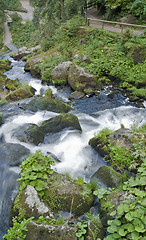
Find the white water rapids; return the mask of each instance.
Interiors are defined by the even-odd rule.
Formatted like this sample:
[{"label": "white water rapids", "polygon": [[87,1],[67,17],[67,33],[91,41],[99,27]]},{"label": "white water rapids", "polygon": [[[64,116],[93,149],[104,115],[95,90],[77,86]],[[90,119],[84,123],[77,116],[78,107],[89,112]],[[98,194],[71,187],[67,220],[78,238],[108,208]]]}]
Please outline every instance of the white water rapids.
[{"label": "white water rapids", "polygon": [[[78,117],[82,129],[82,133],[76,130],[70,130],[66,129],[54,135],[50,138],[46,137],[44,143],[34,146],[33,144],[21,142],[13,136],[14,130],[26,123],[34,123],[39,126],[44,121],[58,114],[57,113],[45,111],[39,111],[35,113],[26,113],[24,112],[16,116],[7,117],[6,121],[0,128],[0,137],[4,143],[18,143],[28,148],[32,153],[39,149],[45,154],[50,151],[60,161],[56,163],[55,168],[59,173],[69,173],[71,177],[76,178],[79,176],[83,177],[87,182],[93,174],[97,171],[99,167],[106,163],[101,158],[88,144],[90,138],[94,137],[99,131],[105,128],[116,130],[120,128],[122,123],[126,128],[130,128],[134,124],[141,127],[145,120],[145,109],[128,106],[123,105],[115,108],[107,109],[98,111],[91,114],[84,113],[75,109],[70,112],[74,114]],[[0,180],[1,184],[0,189],[0,239],[3,239],[2,234],[8,229],[8,216],[12,199],[14,199],[18,186],[16,182],[20,168],[16,167],[12,167],[8,168],[7,165],[3,164],[0,167]],[[35,88],[37,94],[42,93],[49,87],[47,86],[43,86],[39,79],[32,78],[32,76],[24,71],[24,62],[12,61],[13,68],[6,73],[9,78],[14,79],[18,78],[22,84],[27,83]],[[68,97],[51,85],[50,87],[55,95],[68,103]]]}]

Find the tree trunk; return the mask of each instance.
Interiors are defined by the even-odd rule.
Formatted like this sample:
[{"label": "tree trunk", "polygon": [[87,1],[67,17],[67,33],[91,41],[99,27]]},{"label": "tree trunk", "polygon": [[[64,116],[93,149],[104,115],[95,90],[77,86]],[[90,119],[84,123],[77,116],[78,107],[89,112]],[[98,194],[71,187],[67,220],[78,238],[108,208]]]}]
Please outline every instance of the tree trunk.
[{"label": "tree trunk", "polygon": [[65,22],[65,11],[64,4],[64,0],[61,0],[61,13],[62,21]]}]

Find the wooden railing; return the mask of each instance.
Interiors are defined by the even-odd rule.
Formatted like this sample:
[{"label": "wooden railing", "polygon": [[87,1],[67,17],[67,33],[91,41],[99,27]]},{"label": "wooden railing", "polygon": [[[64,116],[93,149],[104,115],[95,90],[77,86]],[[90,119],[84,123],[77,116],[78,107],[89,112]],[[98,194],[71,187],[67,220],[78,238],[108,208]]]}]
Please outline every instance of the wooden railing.
[{"label": "wooden railing", "polygon": [[119,27],[121,28],[121,32],[123,32],[124,27],[135,28],[142,29],[146,29],[146,26],[144,25],[139,25],[127,23],[120,22],[110,21],[98,19],[88,18],[86,17],[87,24],[89,25],[92,23],[90,22],[101,23],[101,28],[104,29],[104,25],[107,24],[113,25],[113,27]]}]

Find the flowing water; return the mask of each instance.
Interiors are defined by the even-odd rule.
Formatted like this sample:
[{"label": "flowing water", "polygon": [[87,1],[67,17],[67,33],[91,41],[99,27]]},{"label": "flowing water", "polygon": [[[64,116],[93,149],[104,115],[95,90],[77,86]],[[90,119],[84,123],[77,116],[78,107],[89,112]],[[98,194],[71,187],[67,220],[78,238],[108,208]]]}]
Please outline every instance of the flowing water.
[{"label": "flowing water", "polygon": [[[104,128],[109,128],[113,130],[119,129],[122,123],[127,128],[134,124],[139,126],[144,123],[145,109],[135,107],[129,103],[127,99],[118,92],[115,94],[114,99],[111,99],[107,96],[111,89],[107,88],[100,95],[100,101],[95,97],[89,98],[87,97],[82,100],[75,101],[71,103],[75,109],[70,111],[77,116],[80,122],[82,128],[82,132],[75,130],[64,130],[56,134],[46,137],[43,143],[38,146],[35,146],[29,143],[25,143],[21,142],[13,136],[14,130],[26,123],[34,123],[39,126],[43,121],[52,117],[58,114],[53,112],[45,111],[39,111],[35,113],[26,112],[18,107],[18,103],[11,103],[0,107],[0,111],[4,118],[4,123],[0,128],[0,144],[5,143],[18,143],[28,148],[32,153],[39,149],[44,153],[51,152],[55,157],[57,159],[55,167],[59,173],[64,173],[68,172],[74,180],[79,176],[83,177],[87,182],[93,174],[97,171],[99,167],[106,164],[104,161],[88,144],[89,139],[93,137],[97,133]],[[16,179],[19,177],[20,167],[10,167],[6,162],[2,161],[0,165],[0,239],[3,239],[3,235],[7,230],[9,226],[8,223],[8,217],[12,201],[17,193],[19,185]],[[20,62],[11,59],[13,68],[6,73],[9,78],[14,79],[18,78],[22,84],[28,84],[32,86],[36,89],[36,94],[44,94],[44,91],[49,87],[51,88],[55,97],[59,98],[65,102],[69,102],[68,97],[71,92],[70,88],[58,89],[53,86],[43,86],[40,79],[33,78],[30,73],[24,72],[24,67],[25,63],[20,61]],[[22,100],[23,103],[28,100]]]}]

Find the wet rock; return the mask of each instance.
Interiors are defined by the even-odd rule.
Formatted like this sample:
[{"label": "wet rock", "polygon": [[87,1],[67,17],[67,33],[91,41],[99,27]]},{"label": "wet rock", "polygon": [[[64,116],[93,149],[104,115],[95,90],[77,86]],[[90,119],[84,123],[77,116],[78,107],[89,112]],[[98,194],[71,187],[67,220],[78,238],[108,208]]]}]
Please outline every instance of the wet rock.
[{"label": "wet rock", "polygon": [[1,127],[2,123],[3,120],[0,112],[0,125]]},{"label": "wet rock", "polygon": [[[35,188],[29,185],[21,192],[21,193],[17,195],[10,212],[10,218],[9,216],[10,221],[10,225],[12,225],[12,221],[13,216],[16,216],[18,212],[21,212],[20,217],[26,218],[26,219],[33,216],[36,220],[37,219],[41,216],[48,216],[48,218],[53,218],[54,216],[50,209],[45,205],[43,201],[41,201]],[[22,212],[20,211],[23,211],[23,215],[22,217]]]},{"label": "wet rock", "polygon": [[25,233],[26,237],[25,239],[28,240],[30,240],[30,236],[31,238],[31,240],[37,240],[43,239],[48,240],[77,240],[76,234],[77,228],[76,226],[71,226],[65,225],[55,226],[43,224],[38,224],[33,221],[30,221],[27,226],[28,232]]},{"label": "wet rock", "polygon": [[14,91],[9,93],[5,98],[6,100],[10,102],[14,101],[18,101],[22,99],[29,98],[31,98],[33,95],[32,91],[31,93],[31,88],[26,88],[22,86],[23,87],[21,87],[18,89]]},{"label": "wet rock", "polygon": [[13,166],[17,166],[24,160],[29,156],[30,152],[27,148],[19,144],[7,143],[2,143],[4,144],[0,144],[0,162],[6,162],[10,165]]},{"label": "wet rock", "polygon": [[109,187],[117,187],[122,183],[124,179],[122,175],[119,173],[115,171],[115,170],[108,166],[101,166],[93,176],[94,179],[95,177],[98,178],[105,184]]},{"label": "wet rock", "polygon": [[86,96],[90,97],[93,96],[94,92],[92,89],[84,89],[84,91],[86,95]]},{"label": "wet rock", "polygon": [[77,66],[78,65],[72,65],[69,70],[68,81],[69,84],[73,90],[82,91],[80,92],[85,91],[83,90],[87,88],[94,89],[96,88],[96,77],[85,69],[85,68]]},{"label": "wet rock", "polygon": [[135,136],[135,138],[137,134],[132,131],[132,130],[126,128],[122,128],[118,130],[114,132],[115,133],[109,135],[108,138],[110,140],[116,145],[118,145],[122,147],[125,147],[127,149],[132,150],[133,148],[132,138]]},{"label": "wet rock", "polygon": [[42,57],[40,56],[35,56],[37,57],[30,58],[27,60],[24,68],[25,71],[31,71],[29,72],[33,75],[32,76],[36,77],[40,77],[41,73],[41,71],[37,65],[42,61]]},{"label": "wet rock", "polygon": [[22,60],[23,58],[24,57],[31,54],[33,52],[31,51],[26,47],[24,46],[20,48],[19,48],[17,53],[13,54],[13,58],[16,60]]},{"label": "wet rock", "polygon": [[20,106],[27,110],[29,110],[33,112],[37,112],[39,110],[44,110],[60,113],[65,113],[70,112],[68,111],[72,108],[69,105],[61,101],[61,100],[49,98],[47,97],[37,97],[32,100],[27,104],[23,104]]},{"label": "wet rock", "polygon": [[66,62],[64,62],[60,64],[55,67],[52,73],[52,82],[55,84],[61,85],[65,85],[67,83],[68,75],[68,71],[72,63],[73,62],[68,61]]},{"label": "wet rock", "polygon": [[88,56],[84,55],[82,55],[80,61],[80,62],[84,62],[88,64],[92,63],[91,62]]},{"label": "wet rock", "polygon": [[81,99],[85,97],[85,94],[83,92],[75,91],[74,92],[70,94],[69,99],[72,100],[77,100]]},{"label": "wet rock", "polygon": [[78,118],[74,115],[69,113],[63,113],[65,114],[61,114],[47,120],[42,123],[40,127],[43,131],[45,134],[54,133],[58,132],[64,129],[65,128],[69,128],[74,129],[81,130],[81,126],[80,126]]},{"label": "wet rock", "polygon": [[53,96],[52,90],[49,88],[46,90],[45,91],[45,96],[49,98],[52,98]]},{"label": "wet rock", "polygon": [[44,134],[42,130],[35,124],[26,124],[16,129],[15,130],[13,134],[14,138],[15,136],[19,141],[29,143],[27,142],[34,144],[34,145],[38,145],[38,144],[43,142],[44,138]]}]

